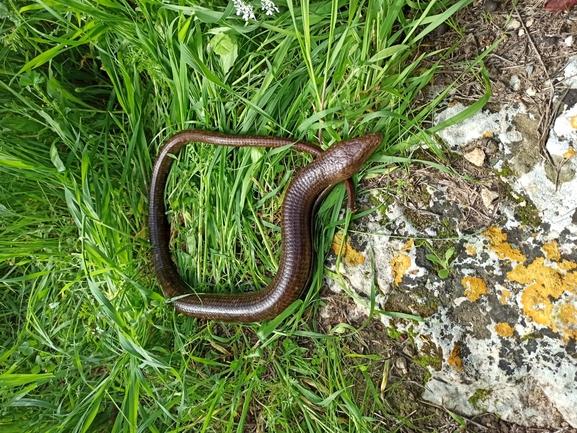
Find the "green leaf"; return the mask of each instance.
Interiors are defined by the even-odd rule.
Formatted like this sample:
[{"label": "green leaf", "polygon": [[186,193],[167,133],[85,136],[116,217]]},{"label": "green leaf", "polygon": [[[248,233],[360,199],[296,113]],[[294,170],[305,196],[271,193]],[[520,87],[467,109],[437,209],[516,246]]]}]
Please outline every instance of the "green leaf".
[{"label": "green leaf", "polygon": [[236,36],[228,34],[224,32],[219,32],[211,40],[210,45],[216,54],[219,55],[219,60],[222,68],[225,75],[230,70],[238,56],[238,44],[237,46]]},{"label": "green leaf", "polygon": [[37,67],[49,61],[62,52],[70,49],[66,47],[66,44],[59,44],[45,51],[41,54],[31,60],[22,67],[20,71],[21,73]]},{"label": "green leaf", "polygon": [[445,279],[447,278],[449,274],[449,270],[445,269],[443,269],[438,272],[438,276],[443,279]]},{"label": "green leaf", "polygon": [[11,16],[6,6],[2,3],[0,3],[0,19],[4,20],[5,19],[11,19]]},{"label": "green leaf", "polygon": [[292,314],[296,310],[301,307],[303,301],[299,299],[295,301],[288,307],[278,316],[262,326],[260,330],[257,333],[258,338],[263,341],[275,330],[284,319]]},{"label": "green leaf", "polygon": [[381,310],[379,310],[379,313],[386,316],[393,318],[399,319],[403,319],[414,320],[418,322],[424,322],[425,320],[419,316],[411,314],[399,312],[392,312]]},{"label": "green leaf", "polygon": [[101,307],[101,311],[105,313],[108,318],[118,326],[118,328],[126,330],[131,329],[127,325],[119,311],[114,307],[110,301],[105,295],[98,287],[98,286],[91,277],[87,281],[90,291]]},{"label": "green leaf", "polygon": [[59,156],[58,151],[54,143],[51,145],[50,152],[50,157],[52,162],[58,171],[59,172],[64,172],[66,169],[62,161]]},{"label": "green leaf", "polygon": [[53,374],[49,373],[45,373],[41,374],[4,374],[0,375],[0,386],[5,386],[12,387],[19,386],[34,382],[44,383],[53,377]]},{"label": "green leaf", "polygon": [[466,427],[466,422],[464,418],[450,411],[447,411],[451,417],[463,427]]},{"label": "green leaf", "polygon": [[440,261],[434,254],[428,254],[427,253],[426,258],[432,262],[437,263],[441,262]]},{"label": "green leaf", "polygon": [[400,44],[401,45],[396,45],[388,47],[380,51],[368,60],[370,62],[376,62],[385,58],[390,57],[397,53],[404,51],[409,47],[408,45]]},{"label": "green leaf", "polygon": [[30,71],[30,72],[22,75],[19,80],[19,85],[24,87],[27,86],[33,86],[38,85],[44,82],[45,79],[44,76],[39,73],[35,71]]}]

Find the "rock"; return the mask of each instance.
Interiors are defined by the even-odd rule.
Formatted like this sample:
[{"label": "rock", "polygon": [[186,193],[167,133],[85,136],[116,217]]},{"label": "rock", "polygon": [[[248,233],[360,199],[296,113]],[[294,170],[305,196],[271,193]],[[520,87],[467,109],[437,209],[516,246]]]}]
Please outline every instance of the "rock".
[{"label": "rock", "polygon": [[[577,316],[577,194],[577,103],[563,104],[557,113],[546,146],[554,160],[561,163],[568,176],[560,175],[557,184],[547,172],[548,166],[538,153],[540,113],[531,112],[523,103],[502,106],[497,110],[485,110],[438,132],[440,139],[452,150],[471,160],[468,150],[477,147],[489,156],[482,164],[489,165],[504,188],[503,200],[496,205],[497,192],[482,187],[480,194],[485,206],[492,206],[490,227],[481,232],[477,225],[462,224],[464,219],[483,214],[482,209],[472,209],[468,189],[458,188],[453,180],[426,173],[426,193],[418,212],[394,201],[378,219],[367,221],[352,235],[361,254],[369,259],[354,267],[342,260],[337,270],[336,255],[331,252],[325,266],[332,271],[323,281],[333,290],[354,289],[360,317],[382,311],[381,321],[399,336],[411,335],[419,355],[404,353],[391,362],[395,375],[403,375],[407,360],[427,361],[430,378],[426,384],[423,399],[470,417],[486,412],[498,414],[501,419],[527,427],[569,432],[568,425],[577,429],[577,328],[575,320]],[[446,263],[434,264],[426,258],[433,252],[414,241],[442,231],[458,240],[449,246],[456,251]],[[564,70],[564,84],[577,91],[577,56],[573,56]],[[459,102],[434,115],[434,123],[438,124],[464,111],[466,107]],[[437,275],[442,266],[450,271],[448,278],[442,279]],[[493,183],[488,170],[483,170],[485,186]],[[445,250],[437,250],[438,261],[445,260]],[[374,199],[383,199],[382,193],[374,190]],[[486,431],[502,431],[492,427]]]},{"label": "rock", "polygon": [[485,159],[485,154],[483,150],[479,148],[475,148],[475,149],[471,151],[464,154],[464,158],[470,162],[480,168],[483,164]]},{"label": "rock", "polygon": [[499,5],[499,2],[492,0],[486,0],[483,5],[484,9],[488,12],[494,12],[498,9]]},{"label": "rock", "polygon": [[509,84],[510,86],[513,91],[517,91],[520,89],[521,85],[521,83],[519,77],[516,75],[512,75],[510,79]]},{"label": "rock", "polygon": [[507,25],[506,29],[509,30],[517,30],[521,25],[521,24],[518,20],[512,19]]},{"label": "rock", "polygon": [[482,188],[481,191],[481,196],[483,203],[485,207],[489,208],[492,203],[499,197],[499,194],[486,188]]},{"label": "rock", "polygon": [[407,375],[409,371],[407,366],[407,362],[405,358],[403,357],[399,357],[395,360],[394,364],[398,374],[402,376],[406,376]]}]

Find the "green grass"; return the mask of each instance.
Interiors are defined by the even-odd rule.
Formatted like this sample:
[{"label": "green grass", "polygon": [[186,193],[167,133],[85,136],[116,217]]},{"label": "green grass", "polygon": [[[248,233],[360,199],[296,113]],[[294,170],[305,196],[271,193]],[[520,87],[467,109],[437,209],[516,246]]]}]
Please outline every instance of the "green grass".
[{"label": "green grass", "polygon": [[[383,431],[405,420],[387,412],[378,388],[383,361],[378,353],[367,356],[347,352],[353,334],[343,335],[322,328],[317,321],[324,262],[334,231],[347,225],[339,217],[345,190],[339,185],[323,205],[316,244],[319,252],[313,284],[305,300],[297,302],[286,317],[264,324],[234,325],[203,322],[177,315],[164,300],[152,272],[147,235],[147,188],[153,161],[163,140],[178,130],[190,128],[291,137],[329,145],[335,141],[373,131],[384,133],[384,145],[358,177],[381,174],[389,163],[407,161],[399,152],[424,139],[438,153],[432,134],[439,128],[426,130],[422,127],[444,95],[424,106],[414,106],[415,96],[431,81],[437,66],[421,68],[423,59],[438,59],[445,55],[416,49],[426,35],[472,0],[416,2],[397,0],[276,2],[282,12],[263,21],[243,23],[226,2],[192,1],[188,2],[51,0],[34,3],[13,0],[0,5],[0,432],[106,432]],[[275,272],[279,250],[279,215],[282,193],[293,172],[311,158],[288,150],[233,149],[191,144],[173,171],[166,198],[179,223],[176,258],[186,281],[224,291],[262,287]],[[483,69],[473,65],[465,71],[482,75]],[[486,97],[462,117],[480,108]]]}]

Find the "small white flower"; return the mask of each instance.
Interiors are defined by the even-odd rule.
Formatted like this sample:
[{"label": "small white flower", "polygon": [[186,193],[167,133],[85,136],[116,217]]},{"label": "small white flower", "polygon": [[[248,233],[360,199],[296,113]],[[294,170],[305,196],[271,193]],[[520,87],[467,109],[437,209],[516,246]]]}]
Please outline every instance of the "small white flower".
[{"label": "small white flower", "polygon": [[250,19],[256,19],[255,15],[254,14],[252,5],[246,3],[245,4],[243,0],[233,0],[233,4],[236,10],[236,15],[241,16],[246,22]]},{"label": "small white flower", "polygon": [[264,12],[265,10],[266,15],[270,15],[269,16],[274,14],[274,12],[279,12],[279,10],[277,6],[271,1],[273,0],[261,0],[261,7]]}]

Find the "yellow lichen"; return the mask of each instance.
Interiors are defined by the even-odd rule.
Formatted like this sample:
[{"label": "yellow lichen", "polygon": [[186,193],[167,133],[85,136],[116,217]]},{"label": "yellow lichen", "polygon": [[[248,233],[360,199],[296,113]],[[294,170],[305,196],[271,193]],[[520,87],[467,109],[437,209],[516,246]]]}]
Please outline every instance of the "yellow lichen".
[{"label": "yellow lichen", "polygon": [[483,295],[487,295],[487,287],[485,282],[481,279],[476,277],[467,276],[462,279],[461,283],[465,288],[464,294],[471,302],[475,302]]},{"label": "yellow lichen", "polygon": [[577,308],[573,305],[569,303],[564,303],[559,310],[559,320],[563,323],[576,330],[577,320]]},{"label": "yellow lichen", "polygon": [[398,285],[401,283],[403,277],[411,265],[411,258],[407,255],[403,253],[399,253],[393,258],[390,263],[392,269],[392,273],[394,277],[395,284]]},{"label": "yellow lichen", "polygon": [[570,301],[571,296],[562,296],[572,293],[577,295],[577,274],[573,273],[560,271],[544,264],[545,259],[540,257],[527,266],[520,264],[506,275],[512,281],[527,285],[521,295],[521,301],[523,312],[535,322],[548,327],[561,335],[564,340],[571,338],[577,338],[577,326],[576,310],[574,305],[575,301]]},{"label": "yellow lichen", "polygon": [[336,255],[342,254],[341,255],[345,260],[348,265],[353,266],[357,266],[365,262],[365,257],[361,253],[354,249],[348,241],[347,238],[343,244],[343,233],[336,233],[331,246]]},{"label": "yellow lichen", "polygon": [[450,355],[449,356],[447,360],[448,364],[460,372],[464,370],[462,360],[460,356],[460,352],[461,346],[456,344],[455,344]]},{"label": "yellow lichen", "polygon": [[573,116],[572,118],[571,116],[570,122],[570,126],[571,124],[572,128],[577,129],[577,116]]},{"label": "yellow lichen", "polygon": [[526,261],[526,257],[517,249],[513,249],[511,245],[506,242],[507,238],[507,234],[504,234],[499,227],[492,226],[482,234],[490,240],[491,244],[490,244],[489,248],[496,252],[500,259],[508,259],[519,262],[523,262]]},{"label": "yellow lichen", "polygon": [[471,256],[473,256],[477,254],[477,250],[476,249],[473,245],[469,244],[467,244],[466,247],[466,252]]},{"label": "yellow lichen", "polygon": [[[570,159],[575,156],[575,150],[570,146],[566,152],[561,156],[566,159]],[[576,117],[577,119],[577,116]]]},{"label": "yellow lichen", "polygon": [[556,241],[552,241],[543,245],[542,250],[544,251],[546,258],[553,261],[557,261],[561,258],[557,242]]},{"label": "yellow lichen", "polygon": [[414,239],[411,238],[405,243],[401,249],[403,251],[410,251],[412,248],[414,244]]},{"label": "yellow lichen", "polygon": [[564,278],[565,283],[572,292],[577,293],[577,273],[573,272],[568,272],[566,273],[565,274],[565,280]]},{"label": "yellow lichen", "polygon": [[564,259],[559,263],[557,264],[560,270],[567,271],[577,268],[577,263],[569,261]]},{"label": "yellow lichen", "polygon": [[497,334],[503,337],[512,337],[514,333],[514,328],[506,322],[500,322],[502,323],[498,323],[495,327],[495,332],[496,330]]},{"label": "yellow lichen", "polygon": [[505,289],[504,288],[501,292],[501,294],[500,301],[502,305],[507,305],[508,301],[508,299],[511,295],[511,293],[509,290]]}]

